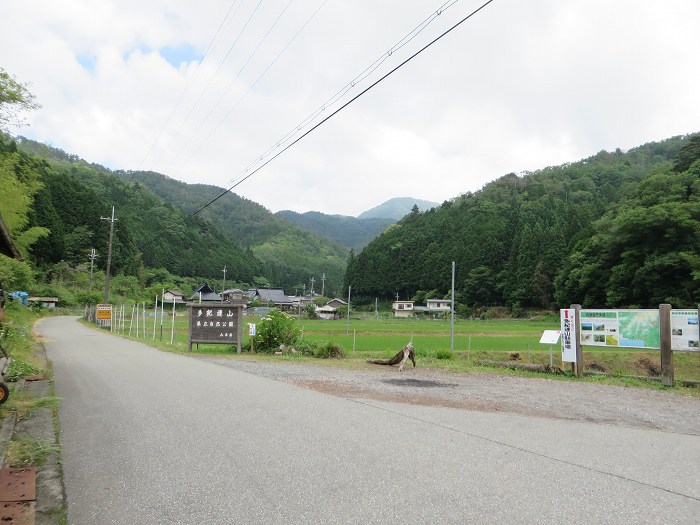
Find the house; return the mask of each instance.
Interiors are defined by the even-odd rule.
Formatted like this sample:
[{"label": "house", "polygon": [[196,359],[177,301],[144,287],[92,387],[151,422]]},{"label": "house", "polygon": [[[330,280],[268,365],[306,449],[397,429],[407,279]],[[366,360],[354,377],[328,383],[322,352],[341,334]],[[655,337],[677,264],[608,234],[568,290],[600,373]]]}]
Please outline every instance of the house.
[{"label": "house", "polygon": [[182,304],[185,302],[185,298],[184,294],[178,291],[174,290],[167,290],[163,293],[162,300],[165,303],[172,303],[174,302],[178,304]]},{"label": "house", "polygon": [[55,308],[59,301],[58,297],[32,297],[28,297],[28,302],[31,304],[37,304],[44,308]]},{"label": "house", "polygon": [[401,301],[397,300],[392,304],[392,308],[394,312],[394,316],[402,318],[413,317],[414,313],[414,301]]},{"label": "house", "polygon": [[316,305],[315,311],[316,315],[321,319],[329,320],[338,319],[338,314],[337,309],[333,307],[328,304],[320,307]]},{"label": "house", "polygon": [[283,310],[289,310],[299,305],[298,301],[295,301],[295,298],[285,295],[283,288],[257,288],[248,290],[245,295],[252,301],[257,301],[266,306],[273,306]]},{"label": "house", "polygon": [[213,289],[211,288],[206,284],[201,285],[195,290],[193,294],[190,298],[191,301],[198,302],[221,302],[222,298],[220,294],[215,293]]},{"label": "house", "polygon": [[224,302],[230,302],[234,301],[238,302],[243,301],[247,302],[248,298],[243,291],[237,288],[227,289],[222,291],[221,295]]},{"label": "house", "polygon": [[428,313],[435,314],[441,314],[450,313],[452,310],[452,301],[448,299],[427,299],[426,302]]},{"label": "house", "polygon": [[332,307],[336,309],[340,307],[346,307],[347,303],[341,299],[335,298],[331,300],[325,305]]}]

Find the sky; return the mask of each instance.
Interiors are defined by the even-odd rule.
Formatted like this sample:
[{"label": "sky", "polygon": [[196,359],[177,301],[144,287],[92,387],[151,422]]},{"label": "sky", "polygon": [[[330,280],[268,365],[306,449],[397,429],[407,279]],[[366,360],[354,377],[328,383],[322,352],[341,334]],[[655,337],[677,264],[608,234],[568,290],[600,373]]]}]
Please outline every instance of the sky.
[{"label": "sky", "polygon": [[494,0],[436,41],[434,40],[478,9],[486,0],[353,0],[201,0],[192,3],[175,0],[22,0],[0,0],[0,66],[29,88],[43,107],[25,115],[26,125],[9,130],[116,170],[152,170],[185,182],[217,185],[274,211],[287,210],[356,216],[394,197],[412,197],[440,203],[479,188],[507,173],[521,173],[579,160],[603,150],[628,149],[653,141],[700,131],[700,3],[696,0],[530,0]]}]

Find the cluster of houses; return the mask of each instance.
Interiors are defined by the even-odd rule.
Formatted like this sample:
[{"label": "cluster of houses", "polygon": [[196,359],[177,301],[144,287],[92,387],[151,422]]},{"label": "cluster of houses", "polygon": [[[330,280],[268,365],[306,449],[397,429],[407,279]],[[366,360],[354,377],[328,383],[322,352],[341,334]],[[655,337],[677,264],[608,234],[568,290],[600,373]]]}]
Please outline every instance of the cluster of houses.
[{"label": "cluster of houses", "polygon": [[[162,297],[166,304],[173,302],[180,304],[195,302],[223,302],[244,300],[249,304],[255,302],[266,307],[273,307],[285,311],[294,313],[307,309],[309,304],[314,304],[314,296],[287,296],[282,288],[252,288],[246,291],[234,288],[217,293],[206,284],[198,287],[188,299],[179,291],[167,290]],[[448,299],[428,299],[425,306],[416,306],[414,301],[396,301],[391,305],[395,317],[401,318],[421,316],[443,316],[451,314],[452,301]],[[331,320],[340,318],[339,308],[348,306],[346,302],[335,297],[322,306],[315,305],[315,312],[318,318]]]},{"label": "cluster of houses", "polygon": [[[278,308],[283,311],[296,313],[307,308],[309,304],[314,304],[314,296],[292,296],[285,294],[283,288],[252,288],[246,291],[234,288],[225,290],[219,293],[216,292],[205,283],[195,290],[193,294],[187,299],[181,292],[170,290],[165,291],[163,295],[163,302],[168,303],[184,304],[194,302],[224,302],[244,300],[248,304],[255,302],[266,307]],[[317,316],[322,319],[336,319],[340,317],[339,308],[348,304],[340,299],[333,299],[322,306],[315,305],[315,311]]]},{"label": "cluster of houses", "polygon": [[442,317],[451,313],[452,305],[452,301],[448,299],[426,299],[426,306],[416,306],[414,301],[396,301],[392,304],[392,308],[395,317],[405,318],[408,317],[425,316]]}]

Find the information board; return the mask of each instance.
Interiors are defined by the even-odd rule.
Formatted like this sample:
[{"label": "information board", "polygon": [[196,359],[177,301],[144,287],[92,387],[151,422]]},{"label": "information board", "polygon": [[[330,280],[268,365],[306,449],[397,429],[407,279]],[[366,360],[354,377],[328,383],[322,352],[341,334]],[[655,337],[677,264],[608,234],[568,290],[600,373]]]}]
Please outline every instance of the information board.
[{"label": "information board", "polygon": [[699,343],[700,339],[700,334],[698,322],[698,310],[671,310],[671,316],[672,350],[677,351],[700,351]]},{"label": "information board", "polygon": [[190,305],[190,321],[189,340],[190,344],[195,343],[226,344],[240,345],[241,341],[242,321],[242,306],[225,303],[213,303],[211,304],[198,304]]},{"label": "information board", "polygon": [[575,335],[576,331],[575,325],[576,321],[576,311],[573,309],[560,309],[561,329],[562,362],[568,362],[575,363],[576,361]]},{"label": "information board", "polygon": [[580,322],[581,344],[593,346],[647,348],[652,349],[660,349],[659,314],[658,310],[580,310]]}]

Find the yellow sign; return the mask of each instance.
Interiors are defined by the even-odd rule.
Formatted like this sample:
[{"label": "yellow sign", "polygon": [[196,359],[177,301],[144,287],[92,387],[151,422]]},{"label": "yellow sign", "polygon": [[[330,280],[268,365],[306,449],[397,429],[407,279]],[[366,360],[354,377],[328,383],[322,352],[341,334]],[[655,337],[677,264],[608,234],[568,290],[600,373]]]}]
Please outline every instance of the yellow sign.
[{"label": "yellow sign", "polygon": [[97,304],[96,307],[96,316],[97,320],[111,320],[112,314],[112,304]]}]

